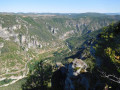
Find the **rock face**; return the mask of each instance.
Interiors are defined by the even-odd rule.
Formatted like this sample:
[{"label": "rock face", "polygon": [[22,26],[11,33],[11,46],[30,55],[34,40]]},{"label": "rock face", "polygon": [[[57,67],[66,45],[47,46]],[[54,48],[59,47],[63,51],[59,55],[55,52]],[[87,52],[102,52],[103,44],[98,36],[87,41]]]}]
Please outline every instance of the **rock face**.
[{"label": "rock face", "polygon": [[48,22],[46,25],[48,29],[52,34],[56,34],[57,32],[58,30],[59,32],[59,28],[51,26],[51,24],[50,26]]},{"label": "rock face", "polygon": [[89,84],[88,80],[84,74],[82,73],[85,73],[87,68],[87,64],[83,61],[80,59],[73,59],[75,60],[71,63],[67,64],[64,66],[60,68],[55,72],[54,73],[52,79],[52,87],[55,89],[57,89],[58,86],[61,90],[65,89],[63,90],[76,90],[75,85],[75,83],[81,84],[82,86],[86,88],[86,90],[89,88]]},{"label": "rock face", "polygon": [[[99,19],[94,20],[88,17],[86,18],[82,18],[78,19],[77,23],[75,20],[67,20],[66,22],[66,26],[69,27],[74,26],[72,27],[76,28],[77,31],[81,31],[83,33],[86,28],[88,31],[93,31],[97,30],[102,27],[104,27],[101,25],[107,25],[105,26],[109,25],[109,21],[107,20],[103,20],[103,21],[99,23]],[[91,23],[91,21],[92,21],[92,22]]]},{"label": "rock face", "polygon": [[83,61],[79,59],[75,59],[73,62],[72,67],[74,70],[73,75],[75,76],[79,75],[82,70],[84,70],[84,72],[86,72],[87,66],[87,64]]},{"label": "rock face", "polygon": [[53,90],[64,90],[66,77],[67,71],[68,70],[64,67],[59,68],[57,71],[54,72],[52,78],[51,83],[52,81],[52,86]]},{"label": "rock face", "polygon": [[4,43],[0,42],[0,48],[4,47]]}]

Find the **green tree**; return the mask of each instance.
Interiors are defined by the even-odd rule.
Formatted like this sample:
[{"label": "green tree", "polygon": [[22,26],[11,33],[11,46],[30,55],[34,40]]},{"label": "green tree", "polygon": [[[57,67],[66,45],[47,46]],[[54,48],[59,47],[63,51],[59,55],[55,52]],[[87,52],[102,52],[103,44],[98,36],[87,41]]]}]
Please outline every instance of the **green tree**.
[{"label": "green tree", "polygon": [[45,63],[42,61],[38,63],[35,67],[34,73],[33,74],[28,76],[27,80],[23,86],[22,84],[22,89],[25,90],[47,90],[48,83],[49,83],[51,78],[52,72],[52,66],[50,64],[46,63]]}]

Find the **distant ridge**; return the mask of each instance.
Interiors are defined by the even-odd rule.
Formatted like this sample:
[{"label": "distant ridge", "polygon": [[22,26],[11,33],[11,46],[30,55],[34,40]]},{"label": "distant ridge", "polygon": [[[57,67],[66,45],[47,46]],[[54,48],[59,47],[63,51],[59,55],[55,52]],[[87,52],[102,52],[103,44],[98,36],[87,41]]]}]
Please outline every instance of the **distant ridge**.
[{"label": "distant ridge", "polygon": [[105,15],[103,14],[108,15],[120,15],[120,12],[116,13],[102,13],[96,12],[92,12],[78,13],[59,13],[45,12],[42,13],[38,12],[0,12],[0,14],[27,14],[25,15],[30,14],[28,15],[32,14],[36,14],[47,15],[69,15],[74,14],[79,15],[90,14],[88,15],[98,14]]},{"label": "distant ridge", "polygon": [[120,13],[104,13],[107,15],[120,15]]}]

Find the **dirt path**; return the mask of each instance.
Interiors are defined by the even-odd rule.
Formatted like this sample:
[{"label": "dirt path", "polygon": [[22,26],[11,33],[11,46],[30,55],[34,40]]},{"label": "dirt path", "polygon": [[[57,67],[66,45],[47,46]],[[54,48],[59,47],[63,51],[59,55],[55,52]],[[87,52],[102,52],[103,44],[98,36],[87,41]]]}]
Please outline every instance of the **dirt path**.
[{"label": "dirt path", "polygon": [[[17,76],[19,77],[12,76],[8,78],[7,79],[17,79],[15,80],[14,80],[11,82],[7,84],[1,85],[0,87],[9,86],[7,85],[13,84],[19,80],[25,78],[28,73],[29,73],[29,69],[27,68],[27,64],[31,61],[29,60],[28,60],[25,65],[25,68],[23,69],[22,70],[26,70],[24,74],[21,76]],[[3,77],[5,78],[1,78],[0,81],[5,80],[7,78]],[[15,72],[14,71],[14,75],[16,73],[20,72],[21,70],[19,71]],[[13,73],[10,73],[8,74],[13,74]]]},{"label": "dirt path", "polygon": [[[14,80],[11,82],[7,84],[1,85],[0,87],[8,86],[9,85],[13,84],[19,80],[25,78],[26,76],[29,72],[29,67],[28,69],[27,64],[32,60],[28,60],[25,65],[25,66],[26,67],[21,70],[14,72],[4,74],[0,75],[0,77],[1,77],[7,74],[15,74],[25,70],[24,74],[21,76],[17,76],[19,77],[12,76],[8,78],[7,79],[17,79],[15,80]],[[49,52],[58,50],[60,47],[57,47],[57,48],[46,50],[44,50],[38,54],[41,54]],[[4,77],[0,79],[0,81],[5,80],[7,78]]]}]

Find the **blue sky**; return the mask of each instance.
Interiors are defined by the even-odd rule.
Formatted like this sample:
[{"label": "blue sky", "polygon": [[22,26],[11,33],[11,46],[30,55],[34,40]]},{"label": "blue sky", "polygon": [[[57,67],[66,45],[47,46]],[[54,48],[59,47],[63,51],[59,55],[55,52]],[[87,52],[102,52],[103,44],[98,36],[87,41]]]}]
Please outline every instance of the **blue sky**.
[{"label": "blue sky", "polygon": [[56,13],[78,13],[89,12],[93,12],[110,13],[115,13],[120,12],[120,0],[0,0],[0,12],[38,12],[43,13],[47,12]]}]

